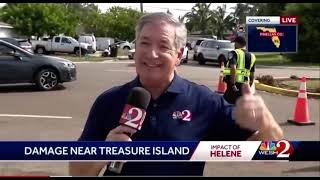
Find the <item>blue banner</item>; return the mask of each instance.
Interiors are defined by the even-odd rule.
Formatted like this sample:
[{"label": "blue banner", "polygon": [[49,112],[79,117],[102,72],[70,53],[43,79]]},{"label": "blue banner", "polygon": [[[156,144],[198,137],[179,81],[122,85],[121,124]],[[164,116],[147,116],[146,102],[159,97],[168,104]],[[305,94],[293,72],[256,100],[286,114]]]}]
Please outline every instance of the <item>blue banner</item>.
[{"label": "blue banner", "polygon": [[40,141],[39,142],[33,141],[17,141],[13,142],[0,142],[0,160],[189,160],[198,143],[199,142],[176,142],[172,141],[168,142],[163,142],[159,141],[155,142],[146,141],[124,142],[115,142],[108,141],[104,142],[96,141],[88,141],[84,142],[78,141],[50,141],[46,142]]},{"label": "blue banner", "polygon": [[278,141],[199,141],[140,141],[126,142],[104,141],[0,141],[0,161],[16,161],[21,160],[25,161],[46,160],[61,160],[65,161],[70,160],[121,160],[128,161],[132,160],[155,161],[216,161],[233,160],[237,161],[266,160],[310,161],[320,161],[320,141],[294,141],[280,140]]},{"label": "blue banner", "polygon": [[297,33],[298,26],[294,25],[285,25],[287,26],[279,25],[248,25],[247,30],[247,48],[249,52],[264,52],[291,53],[297,53],[298,51],[297,43],[298,37],[298,31]]}]

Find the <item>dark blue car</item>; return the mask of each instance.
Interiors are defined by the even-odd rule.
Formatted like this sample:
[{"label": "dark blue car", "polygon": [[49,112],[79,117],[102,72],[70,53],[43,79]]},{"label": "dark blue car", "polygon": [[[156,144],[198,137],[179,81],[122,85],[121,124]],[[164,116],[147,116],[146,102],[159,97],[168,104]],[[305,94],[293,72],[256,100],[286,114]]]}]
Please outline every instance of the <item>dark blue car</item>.
[{"label": "dark blue car", "polygon": [[0,40],[0,84],[27,83],[35,83],[40,90],[52,90],[60,83],[68,82],[76,80],[76,68],[75,64],[68,60],[60,58],[50,56],[38,55],[32,53],[22,48],[2,40]]}]

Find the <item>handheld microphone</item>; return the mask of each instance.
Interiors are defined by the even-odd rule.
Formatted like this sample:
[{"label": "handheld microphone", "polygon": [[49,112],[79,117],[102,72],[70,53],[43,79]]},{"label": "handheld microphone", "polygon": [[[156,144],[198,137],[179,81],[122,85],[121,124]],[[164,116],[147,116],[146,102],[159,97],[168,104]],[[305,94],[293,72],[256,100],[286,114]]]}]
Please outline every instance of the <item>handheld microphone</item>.
[{"label": "handheld microphone", "polygon": [[[144,88],[138,87],[134,87],[136,88],[133,88],[129,95],[121,116],[120,123],[121,124],[128,126],[135,129],[140,130],[141,128],[146,115],[146,110],[150,101],[151,97],[150,93],[146,90]],[[120,174],[123,166],[123,162],[111,162],[108,168],[109,171],[117,173]],[[131,136],[130,134],[129,137]]]}]

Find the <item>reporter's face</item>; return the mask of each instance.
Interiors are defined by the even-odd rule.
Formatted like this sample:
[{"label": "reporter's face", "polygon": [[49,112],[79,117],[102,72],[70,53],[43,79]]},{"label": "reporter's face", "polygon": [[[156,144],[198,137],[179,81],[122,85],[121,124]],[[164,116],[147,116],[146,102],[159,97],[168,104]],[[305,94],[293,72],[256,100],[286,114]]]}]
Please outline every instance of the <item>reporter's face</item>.
[{"label": "reporter's face", "polygon": [[178,52],[175,47],[174,43],[175,37],[175,27],[163,21],[158,22],[150,23],[144,25],[136,42],[136,51],[134,57],[135,62],[136,66],[136,70],[142,82],[150,84],[160,83],[169,81],[170,82],[173,76],[175,67],[179,62]]}]

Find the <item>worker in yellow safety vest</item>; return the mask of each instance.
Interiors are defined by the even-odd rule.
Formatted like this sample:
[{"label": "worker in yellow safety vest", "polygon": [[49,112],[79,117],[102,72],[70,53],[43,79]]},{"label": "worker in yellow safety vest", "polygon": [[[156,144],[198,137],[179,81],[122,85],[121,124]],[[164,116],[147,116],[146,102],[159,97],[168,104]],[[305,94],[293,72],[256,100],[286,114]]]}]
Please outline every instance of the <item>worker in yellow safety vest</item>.
[{"label": "worker in yellow safety vest", "polygon": [[235,104],[237,99],[242,95],[242,85],[247,82],[249,82],[251,87],[254,80],[255,65],[256,59],[256,58],[254,54],[249,52],[245,49],[246,45],[246,41],[244,37],[240,36],[239,36],[234,39],[235,46],[235,50],[231,51],[228,55],[228,59],[223,73],[224,75],[224,80],[227,84],[227,88],[224,94],[224,99],[228,102],[232,104]]}]

